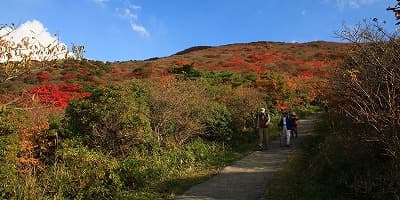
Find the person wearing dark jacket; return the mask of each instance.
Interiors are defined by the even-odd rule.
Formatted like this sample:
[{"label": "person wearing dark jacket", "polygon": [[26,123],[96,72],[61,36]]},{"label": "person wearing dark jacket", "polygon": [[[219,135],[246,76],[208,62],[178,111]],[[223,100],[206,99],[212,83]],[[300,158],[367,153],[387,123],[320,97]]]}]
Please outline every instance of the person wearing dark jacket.
[{"label": "person wearing dark jacket", "polygon": [[291,133],[293,137],[297,138],[298,136],[298,129],[297,131],[298,123],[299,119],[296,113],[294,112],[292,112],[290,118],[292,119],[292,123],[293,127]]}]

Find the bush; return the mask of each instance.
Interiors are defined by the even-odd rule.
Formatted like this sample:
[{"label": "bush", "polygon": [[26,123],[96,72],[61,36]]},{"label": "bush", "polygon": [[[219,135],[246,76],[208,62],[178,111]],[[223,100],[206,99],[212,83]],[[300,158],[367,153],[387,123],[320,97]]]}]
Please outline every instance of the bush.
[{"label": "bush", "polygon": [[163,169],[168,169],[170,166],[165,162],[163,167],[155,165],[153,161],[154,157],[149,154],[146,158],[135,155],[131,155],[123,160],[119,169],[119,174],[123,182],[125,187],[131,189],[136,189],[144,187],[149,185],[153,182],[160,178],[166,176],[160,171]]},{"label": "bush", "polygon": [[231,90],[227,97],[226,104],[228,109],[232,116],[233,124],[236,131],[247,130],[248,128],[252,128],[256,127],[256,115],[261,107],[265,107],[264,104],[262,93],[257,90],[258,89],[243,87],[243,86]]},{"label": "bush", "polygon": [[356,26],[352,29],[345,28],[338,34],[343,38],[356,44],[350,54],[347,56],[343,66],[339,69],[336,77],[333,81],[335,94],[332,97],[336,104],[339,111],[347,116],[356,123],[361,124],[367,129],[372,130],[363,135],[361,131],[359,137],[364,141],[368,141],[378,143],[387,156],[400,160],[400,134],[398,130],[400,129],[400,86],[399,88],[400,76],[400,45],[398,33],[392,34],[386,33],[377,20],[371,22]]},{"label": "bush", "polygon": [[1,113],[1,110],[0,113],[0,136],[6,136],[10,134],[15,133],[17,128],[15,124],[10,121],[8,113]]},{"label": "bush", "polygon": [[42,180],[51,180],[47,184],[51,183],[49,190],[47,193],[50,196],[57,196],[65,198],[82,199],[111,199],[117,196],[122,189],[123,186],[117,171],[119,167],[119,162],[114,158],[89,149],[79,144],[79,142],[70,140],[63,141],[62,147],[58,152],[59,162],[52,166],[47,174],[43,174]]},{"label": "bush", "polygon": [[151,110],[152,116],[151,123],[154,130],[160,143],[167,146],[169,145],[182,144],[190,140],[194,136],[202,135],[204,132],[204,127],[202,124],[207,112],[207,104],[211,103],[211,99],[208,98],[206,94],[206,86],[190,81],[178,81],[174,79],[165,79],[165,80],[155,83],[152,88],[151,99]]},{"label": "bush", "polygon": [[217,141],[228,142],[232,139],[232,135],[236,129],[234,127],[231,114],[226,108],[219,104],[217,104],[210,109],[209,109],[208,113],[203,123],[204,123],[205,127],[205,136],[209,139]]},{"label": "bush", "polygon": [[19,150],[18,146],[18,142],[16,141],[15,134],[10,134],[6,136],[0,136],[0,199],[8,199],[12,197],[16,187],[18,185],[17,181],[18,177],[18,173],[17,171],[18,167],[17,158],[17,154]]},{"label": "bush", "polygon": [[232,80],[234,73],[230,71],[206,71],[205,73],[204,71],[203,77],[208,81],[212,83],[218,84],[225,83],[230,83]]},{"label": "bush", "polygon": [[149,109],[147,105],[148,91],[145,86],[136,81],[132,81],[119,85],[110,85],[103,89],[98,89],[93,92],[91,96],[83,99],[78,99],[71,101],[66,110],[66,121],[69,127],[75,135],[84,138],[85,144],[93,148],[98,148],[105,153],[110,153],[114,156],[124,156],[128,154],[134,146],[150,144],[153,140],[150,126],[149,113]]},{"label": "bush", "polygon": [[193,64],[186,64],[181,67],[174,67],[168,70],[170,73],[174,73],[179,75],[177,77],[183,80],[184,80],[188,79],[193,80],[200,77],[201,75],[201,73],[197,70],[194,68]]},{"label": "bush", "polygon": [[351,172],[346,175],[354,177],[345,184],[353,194],[358,198],[372,197],[376,199],[385,199],[392,198],[397,200],[400,196],[400,175],[399,170],[400,156],[400,89],[399,85],[400,79],[400,45],[398,32],[392,33],[386,32],[378,20],[374,18],[373,22],[365,22],[349,29],[345,27],[337,34],[344,39],[354,43],[353,48],[344,61],[343,66],[338,69],[336,76],[332,81],[334,86],[330,104],[340,116],[331,115],[332,124],[337,129],[341,136],[357,142],[342,145],[357,156],[352,157],[348,155],[346,157],[363,164],[363,166],[356,165],[352,167],[355,173]]}]

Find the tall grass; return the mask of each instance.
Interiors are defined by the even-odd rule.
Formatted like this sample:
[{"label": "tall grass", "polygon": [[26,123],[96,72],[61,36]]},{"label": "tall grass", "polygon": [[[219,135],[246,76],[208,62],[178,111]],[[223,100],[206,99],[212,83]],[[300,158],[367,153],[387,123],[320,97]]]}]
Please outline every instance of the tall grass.
[{"label": "tall grass", "polygon": [[326,115],[316,125],[314,132],[304,139],[302,147],[295,152],[277,175],[269,186],[265,199],[337,199],[398,199],[398,186],[400,182],[400,175],[397,164],[382,157],[375,151],[373,147],[337,131],[343,129],[330,129],[329,122]]}]

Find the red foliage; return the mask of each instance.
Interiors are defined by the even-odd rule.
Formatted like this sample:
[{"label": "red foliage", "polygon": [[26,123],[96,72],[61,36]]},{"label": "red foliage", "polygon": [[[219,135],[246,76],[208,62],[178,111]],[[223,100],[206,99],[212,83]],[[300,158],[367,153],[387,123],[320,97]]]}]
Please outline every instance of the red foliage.
[{"label": "red foliage", "polygon": [[276,102],[278,106],[278,108],[282,111],[287,109],[289,107],[285,105],[283,101],[284,100],[276,100]]},{"label": "red foliage", "polygon": [[29,93],[37,95],[39,98],[40,103],[51,104],[61,108],[65,108],[70,100],[74,98],[82,98],[90,95],[90,93],[84,92],[82,91],[82,87],[79,85],[72,85],[64,84],[60,85],[48,84],[44,84],[46,85],[42,85],[34,87],[29,90]]},{"label": "red foliage", "polygon": [[295,62],[297,59],[292,55],[289,54],[282,57],[284,58],[282,59]]},{"label": "red foliage", "polygon": [[311,64],[313,67],[321,68],[322,67],[326,64],[325,63],[324,61],[312,61]]},{"label": "red foliage", "polygon": [[229,68],[229,70],[234,72],[238,72],[245,67],[246,67],[247,63],[239,57],[235,57],[231,59],[224,67]]},{"label": "red foliage", "polygon": [[85,68],[79,68],[78,67],[77,72],[82,75],[89,74],[89,69]]},{"label": "red foliage", "polygon": [[224,68],[220,66],[211,66],[206,69],[213,71],[220,70],[221,70]]},{"label": "red foliage", "polygon": [[186,65],[191,63],[188,61],[181,60],[179,61],[174,61],[174,64],[178,66],[181,66]]},{"label": "red foliage", "polygon": [[328,72],[324,72],[320,75],[322,78],[326,78],[327,79],[331,77],[332,75]]},{"label": "red foliage", "polygon": [[241,64],[246,63],[239,57],[235,57],[231,59],[230,62],[231,65],[243,65]]},{"label": "red foliage", "polygon": [[325,58],[326,57],[326,53],[322,51],[320,51],[316,53],[314,57],[317,58]]},{"label": "red foliage", "polygon": [[306,63],[302,60],[297,59],[293,61],[294,64],[298,66],[306,65],[304,64]]},{"label": "red foliage", "polygon": [[268,52],[269,51],[265,51],[261,53],[252,54],[247,57],[250,59],[251,59],[251,61],[256,63],[260,65],[265,64],[269,64],[274,63],[282,59],[280,54],[276,52],[272,53]]},{"label": "red foliage", "polygon": [[263,60],[264,57],[263,54],[253,54],[249,55],[249,58],[253,60],[258,61]]},{"label": "red foliage", "polygon": [[238,46],[234,47],[232,47],[231,50],[236,52],[239,51],[240,51],[240,47]]},{"label": "red foliage", "polygon": [[250,70],[251,71],[258,73],[258,75],[261,75],[265,73],[264,70],[262,70],[260,66],[250,65],[248,67]]},{"label": "red foliage", "polygon": [[[21,130],[17,136],[17,139],[19,143],[21,151],[18,153],[17,160],[19,164],[18,169],[19,173],[27,173],[33,170],[37,170],[42,171],[44,168],[43,163],[36,157],[34,152],[38,152],[38,143],[43,143],[43,138],[40,137],[40,135],[43,130],[47,130],[49,127],[48,121],[35,126],[24,128]],[[43,149],[39,149],[39,151],[41,150]]]},{"label": "red foliage", "polygon": [[306,70],[308,71],[304,71],[300,73],[299,72],[299,76],[307,79],[310,79],[314,77],[314,73],[312,71]]},{"label": "red foliage", "polygon": [[250,47],[243,47],[242,50],[245,51],[249,51],[247,52],[254,50]]},{"label": "red foliage", "polygon": [[118,68],[114,69],[112,71],[113,74],[121,74],[122,73],[122,69]]},{"label": "red foliage", "polygon": [[64,80],[71,80],[76,78],[76,75],[72,72],[68,72],[64,74],[63,77]]},{"label": "red foliage", "polygon": [[38,79],[39,77],[40,82],[48,81],[50,78],[50,74],[46,72],[40,72],[38,73],[37,74]]},{"label": "red foliage", "polygon": [[155,73],[155,72],[159,71],[159,67],[155,65],[151,67],[151,74]]},{"label": "red foliage", "polygon": [[162,71],[162,77],[166,77],[170,75],[168,71],[168,69],[166,69]]}]

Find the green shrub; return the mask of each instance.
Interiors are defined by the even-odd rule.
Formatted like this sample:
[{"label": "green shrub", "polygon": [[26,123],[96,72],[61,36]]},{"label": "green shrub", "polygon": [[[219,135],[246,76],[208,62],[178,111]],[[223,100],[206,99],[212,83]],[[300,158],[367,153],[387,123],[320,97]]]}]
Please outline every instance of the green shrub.
[{"label": "green shrub", "polygon": [[209,109],[206,118],[205,116],[205,121],[203,122],[205,126],[205,134],[207,138],[212,140],[219,141],[227,142],[231,140],[232,139],[232,135],[235,131],[235,127],[233,125],[232,117],[230,112],[224,107],[222,105],[216,104],[216,105]]},{"label": "green shrub", "polygon": [[11,193],[13,195],[16,182],[15,182],[18,177],[17,172],[18,165],[16,161],[16,158],[19,150],[19,146],[16,140],[16,134],[17,127],[12,121],[10,113],[0,113],[0,198],[7,199],[11,197]]},{"label": "green shrub", "polygon": [[78,99],[71,101],[66,110],[66,121],[69,127],[76,136],[83,137],[86,145],[95,148],[99,148],[104,152],[110,153],[114,156],[124,156],[128,154],[134,146],[142,144],[149,144],[153,141],[150,125],[149,116],[149,110],[147,105],[148,91],[145,86],[136,81],[132,81],[119,85],[112,85],[108,86],[103,89],[98,89],[94,90],[91,96],[83,99]]},{"label": "green shrub", "polygon": [[112,69],[109,62],[104,63],[100,61],[97,61],[96,64],[100,66],[102,70],[103,70],[107,73],[109,73],[113,70]]},{"label": "green shrub", "polygon": [[153,163],[154,157],[148,156],[143,158],[136,155],[131,155],[123,160],[119,169],[119,173],[122,180],[126,188],[135,189],[142,187],[147,186],[156,180],[162,178],[162,174],[161,169],[168,169],[167,163],[163,166],[161,168]]},{"label": "green shrub", "polygon": [[258,77],[259,76],[258,73],[254,72],[250,72],[245,74],[244,75],[244,79],[249,82],[254,82]]},{"label": "green shrub", "polygon": [[18,184],[17,182],[18,178],[18,171],[17,173],[18,165],[16,159],[19,148],[18,144],[15,137],[15,134],[4,136],[0,136],[0,199],[8,199],[14,196],[15,189]]},{"label": "green shrub", "polygon": [[16,127],[14,123],[11,122],[9,118],[9,114],[7,113],[1,113],[1,109],[0,111],[0,136],[5,136],[10,134],[15,133],[17,127]]},{"label": "green shrub", "polygon": [[77,141],[67,140],[63,142],[62,147],[58,152],[59,162],[52,166],[48,172],[43,175],[43,180],[50,180],[51,186],[48,192],[48,196],[57,196],[65,198],[80,199],[112,199],[116,197],[122,189],[123,186],[117,171],[119,167],[119,162],[114,158],[89,149],[80,145]]},{"label": "green shrub", "polygon": [[193,65],[194,64],[186,64],[181,67],[174,67],[169,69],[168,71],[171,73],[173,73],[178,74],[177,78],[184,80],[188,79],[193,80],[197,78],[201,77],[201,75],[200,71],[196,70]]},{"label": "green shrub", "polygon": [[212,83],[219,84],[224,83],[228,83],[232,81],[232,76],[233,78],[234,73],[230,71],[208,71],[204,73],[203,76],[206,80]]}]

